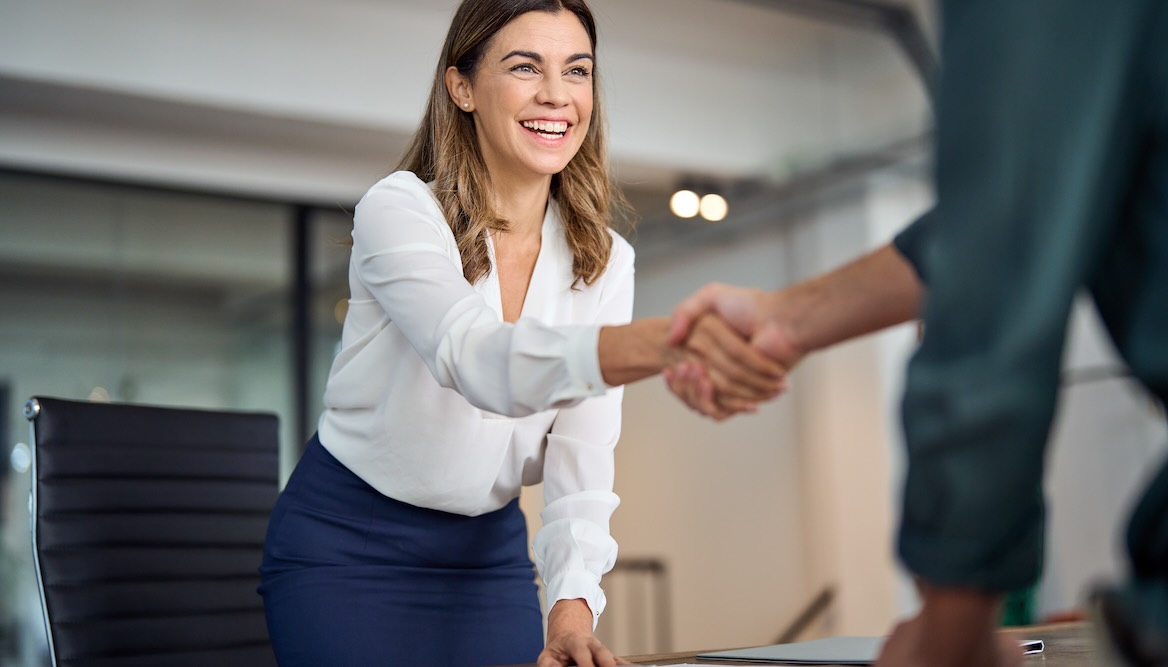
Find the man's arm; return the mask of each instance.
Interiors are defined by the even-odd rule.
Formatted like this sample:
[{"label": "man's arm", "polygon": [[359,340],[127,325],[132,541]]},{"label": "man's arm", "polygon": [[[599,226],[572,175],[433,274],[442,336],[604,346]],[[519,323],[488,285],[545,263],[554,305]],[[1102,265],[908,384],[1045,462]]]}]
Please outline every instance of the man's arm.
[{"label": "man's arm", "polygon": [[[913,265],[901,251],[899,243],[884,246],[831,272],[784,289],[771,292],[719,284],[707,285],[675,308],[670,336],[674,343],[684,342],[697,318],[708,312],[716,313],[740,334],[751,339],[754,346],[790,370],[807,354],[849,339],[911,320],[918,316],[924,288]],[[678,372],[668,372],[667,377],[671,390],[691,407],[709,416],[719,416],[704,408],[713,387],[703,383],[700,372],[690,367]],[[921,220],[909,230],[920,227]]]}]

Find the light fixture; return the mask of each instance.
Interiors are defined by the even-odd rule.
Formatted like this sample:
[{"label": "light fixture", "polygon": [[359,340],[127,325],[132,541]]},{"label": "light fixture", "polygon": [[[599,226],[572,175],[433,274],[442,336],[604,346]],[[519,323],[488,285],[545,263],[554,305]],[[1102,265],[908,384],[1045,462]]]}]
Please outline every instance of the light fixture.
[{"label": "light fixture", "polygon": [[674,215],[683,218],[691,218],[698,214],[700,205],[700,199],[696,192],[686,189],[682,189],[675,192],[670,199],[670,208]]},{"label": "light fixture", "polygon": [[728,203],[726,199],[718,194],[711,193],[703,196],[700,200],[699,208],[701,216],[705,219],[712,222],[717,222],[722,220],[728,215]]}]

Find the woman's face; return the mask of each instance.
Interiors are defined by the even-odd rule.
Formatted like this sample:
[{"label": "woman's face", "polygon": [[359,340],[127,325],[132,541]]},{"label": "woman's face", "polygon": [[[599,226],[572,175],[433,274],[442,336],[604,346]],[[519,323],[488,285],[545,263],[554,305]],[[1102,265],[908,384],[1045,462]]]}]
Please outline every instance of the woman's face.
[{"label": "woman's face", "polygon": [[589,37],[580,20],[569,11],[553,13],[533,11],[519,16],[497,33],[491,41],[474,76],[461,90],[455,85],[456,102],[461,108],[465,102],[471,103],[480,147],[492,179],[496,183],[548,177],[563,170],[579,149],[587,134],[593,107],[593,55]]}]

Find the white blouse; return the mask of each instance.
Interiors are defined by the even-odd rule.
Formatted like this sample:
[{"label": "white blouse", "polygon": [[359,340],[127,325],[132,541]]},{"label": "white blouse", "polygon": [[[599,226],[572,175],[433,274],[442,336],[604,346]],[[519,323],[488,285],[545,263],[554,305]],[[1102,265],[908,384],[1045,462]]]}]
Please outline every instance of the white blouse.
[{"label": "white blouse", "polygon": [[572,258],[553,199],[549,201],[542,228],[542,242],[519,321],[504,323],[492,245],[492,272],[473,286],[464,279],[457,243],[429,187],[410,172],[396,172],[373,186],[356,207],[349,277],[351,293],[340,349],[330,372],[319,427],[320,442],[350,470],[385,495],[413,505],[472,516],[499,509],[518,496],[521,486],[544,482],[543,526],[533,541],[535,561],[545,584],[549,609],[557,600],[584,598],[597,618],[606,604],[599,578],[614,565],[618,548],[609,533],[609,520],[620,499],[613,493],[613,450],[620,434],[622,388],[607,388],[600,373],[597,346],[600,325],[628,323],[633,310],[634,254],[631,246],[614,232],[610,264],[594,284],[573,290]]}]

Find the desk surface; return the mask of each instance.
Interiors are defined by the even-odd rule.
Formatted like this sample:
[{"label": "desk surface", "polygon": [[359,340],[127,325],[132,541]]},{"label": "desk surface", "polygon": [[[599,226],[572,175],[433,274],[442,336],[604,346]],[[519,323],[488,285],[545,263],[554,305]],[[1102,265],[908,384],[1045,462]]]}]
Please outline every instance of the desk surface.
[{"label": "desk surface", "polygon": [[[1011,628],[1002,632],[1016,635],[1020,638],[1041,639],[1045,642],[1044,654],[1029,656],[1023,663],[1024,667],[1041,664],[1042,667],[1097,667],[1102,661],[1090,626],[1084,623],[1065,624]],[[695,652],[627,657],[633,664],[662,665],[696,663],[727,665],[762,665],[775,663],[761,663],[697,660],[696,655],[705,651]],[[531,665],[515,667],[535,667]]]}]

